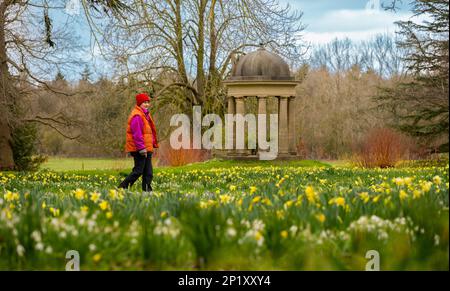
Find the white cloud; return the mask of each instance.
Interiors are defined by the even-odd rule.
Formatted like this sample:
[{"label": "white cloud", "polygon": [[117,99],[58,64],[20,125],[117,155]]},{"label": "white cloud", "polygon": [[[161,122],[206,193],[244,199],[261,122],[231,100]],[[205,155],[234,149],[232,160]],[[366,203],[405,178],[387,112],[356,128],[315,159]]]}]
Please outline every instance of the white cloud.
[{"label": "white cloud", "polygon": [[330,41],[335,38],[343,38],[347,37],[353,40],[358,41],[368,39],[377,34],[384,33],[393,33],[398,29],[394,22],[399,21],[411,20],[416,21],[422,21],[423,19],[412,18],[412,13],[395,13],[378,9],[365,9],[353,10],[343,9],[330,11],[324,14],[307,28],[304,33],[305,40],[314,44],[325,43]]},{"label": "white cloud", "polygon": [[316,32],[345,31],[360,31],[383,28],[392,26],[395,21],[407,19],[411,17],[411,13],[393,13],[381,10],[337,10],[331,11],[325,14],[310,27]]}]

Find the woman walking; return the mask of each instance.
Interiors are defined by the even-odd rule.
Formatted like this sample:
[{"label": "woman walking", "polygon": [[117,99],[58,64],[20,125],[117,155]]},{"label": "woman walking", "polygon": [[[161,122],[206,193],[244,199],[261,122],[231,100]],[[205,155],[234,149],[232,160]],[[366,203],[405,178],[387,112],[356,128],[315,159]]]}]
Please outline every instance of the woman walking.
[{"label": "woman walking", "polygon": [[128,119],[128,123],[126,133],[126,142],[125,149],[134,159],[134,167],[129,175],[120,183],[119,187],[127,189],[133,185],[138,178],[142,175],[142,191],[152,191],[152,187],[151,185],[153,177],[152,156],[156,148],[159,148],[155,125],[148,109],[150,106],[150,98],[148,94],[144,93],[136,94],[136,105],[133,109]]}]

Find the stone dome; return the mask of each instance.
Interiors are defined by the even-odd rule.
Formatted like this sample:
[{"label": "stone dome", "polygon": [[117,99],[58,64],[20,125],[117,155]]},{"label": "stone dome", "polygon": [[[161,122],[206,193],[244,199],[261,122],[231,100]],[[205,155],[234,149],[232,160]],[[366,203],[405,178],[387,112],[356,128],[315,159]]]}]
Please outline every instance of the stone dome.
[{"label": "stone dome", "polygon": [[245,55],[241,56],[238,61],[234,64],[230,80],[294,80],[290,73],[289,65],[278,55],[268,51],[262,46],[257,50]]}]

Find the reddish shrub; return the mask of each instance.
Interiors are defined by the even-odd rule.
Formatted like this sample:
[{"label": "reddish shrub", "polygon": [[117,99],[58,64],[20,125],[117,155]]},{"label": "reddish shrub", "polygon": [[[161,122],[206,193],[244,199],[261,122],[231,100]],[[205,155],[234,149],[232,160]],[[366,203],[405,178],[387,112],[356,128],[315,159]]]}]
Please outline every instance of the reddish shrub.
[{"label": "reddish shrub", "polygon": [[210,159],[211,154],[209,150],[189,149],[182,149],[176,150],[172,148],[168,142],[162,142],[155,156],[157,160],[158,165],[165,166],[182,166],[190,163],[201,162]]},{"label": "reddish shrub", "polygon": [[408,154],[410,140],[402,135],[388,128],[377,128],[368,132],[368,133],[360,145],[357,151],[357,155],[353,161],[359,166],[371,168],[376,167],[384,168],[389,167],[393,167],[399,161]]}]

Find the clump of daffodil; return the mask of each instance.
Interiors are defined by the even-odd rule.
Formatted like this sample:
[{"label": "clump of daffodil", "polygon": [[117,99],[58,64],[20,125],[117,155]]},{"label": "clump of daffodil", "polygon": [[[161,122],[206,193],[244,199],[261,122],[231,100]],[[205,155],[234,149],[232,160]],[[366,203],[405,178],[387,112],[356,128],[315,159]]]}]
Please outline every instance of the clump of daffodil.
[{"label": "clump of daffodil", "polygon": [[439,176],[437,175],[433,177],[433,182],[438,185],[440,185],[442,182],[442,178]]},{"label": "clump of daffodil", "polygon": [[313,203],[315,203],[318,198],[318,194],[315,191],[312,186],[307,186],[305,190],[305,194],[307,198],[308,202]]},{"label": "clump of daffodil", "polygon": [[421,197],[423,193],[420,191],[416,189],[416,190],[413,191],[413,199],[417,199]]},{"label": "clump of daffodil", "polygon": [[77,200],[81,200],[86,198],[86,194],[84,190],[79,188],[78,188],[74,191],[74,195]]},{"label": "clump of daffodil", "polygon": [[267,198],[262,199],[261,202],[262,203],[268,206],[272,206],[271,200],[270,199],[266,197]]},{"label": "clump of daffodil", "polygon": [[199,204],[200,208],[204,209],[208,207],[208,203],[204,201],[200,201],[200,202]]},{"label": "clump of daffodil", "polygon": [[108,196],[109,196],[111,200],[114,200],[118,198],[118,194],[117,190],[114,189],[110,189],[112,190],[109,190]]},{"label": "clump of daffodil", "polygon": [[234,185],[230,185],[229,189],[230,191],[234,191],[238,188]]},{"label": "clump of daffodil", "polygon": [[51,214],[55,217],[59,216],[60,214],[60,209],[52,207],[50,207],[49,210]]},{"label": "clump of daffodil", "polygon": [[404,199],[408,198],[408,193],[407,195],[406,191],[402,190],[400,190],[399,195],[400,200],[404,200]]},{"label": "clump of daffodil", "polygon": [[257,187],[253,186],[251,186],[250,189],[250,194],[252,194],[256,192],[257,191]]},{"label": "clump of daffodil", "polygon": [[95,263],[97,263],[101,260],[102,256],[100,253],[98,253],[94,255],[92,259]]},{"label": "clump of daffodil", "polygon": [[432,186],[432,182],[426,181],[424,182],[422,182],[421,185],[422,191],[425,193],[430,191]]},{"label": "clump of daffodil", "polygon": [[315,217],[318,221],[322,223],[326,220],[326,216],[322,213],[318,213],[320,214],[316,214]]},{"label": "clump of daffodil", "polygon": [[294,202],[293,200],[289,200],[284,203],[284,208],[287,209],[291,207],[294,203]]},{"label": "clump of daffodil", "polygon": [[110,205],[109,205],[108,201],[104,200],[100,202],[99,205],[99,206],[103,211],[109,209]]},{"label": "clump of daffodil", "polygon": [[330,199],[328,203],[330,205],[334,204],[338,206],[345,207],[346,203],[344,198],[342,197],[337,197]]},{"label": "clump of daffodil", "polygon": [[15,192],[8,191],[4,194],[4,198],[7,202],[16,201],[14,200],[19,200],[19,193]]},{"label": "clump of daffodil", "polygon": [[90,193],[90,200],[94,202],[94,203],[98,203],[96,202],[99,201],[100,197],[100,193],[99,193],[95,191],[95,192]]},{"label": "clump of daffodil", "polygon": [[224,195],[220,195],[219,198],[221,203],[223,204],[227,204],[232,200],[230,195],[226,194],[222,194]]},{"label": "clump of daffodil", "polygon": [[375,203],[377,203],[381,197],[381,193],[380,195],[378,195],[374,197],[373,197],[372,201]]},{"label": "clump of daffodil", "polygon": [[360,199],[365,203],[368,203],[370,199],[368,192],[362,192],[357,195],[361,198]]},{"label": "clump of daffodil", "polygon": [[285,217],[284,211],[282,210],[277,210],[276,213],[277,218],[282,219]]},{"label": "clump of daffodil", "polygon": [[261,196],[255,196],[252,200],[253,205],[254,203],[258,203],[261,199]]}]

